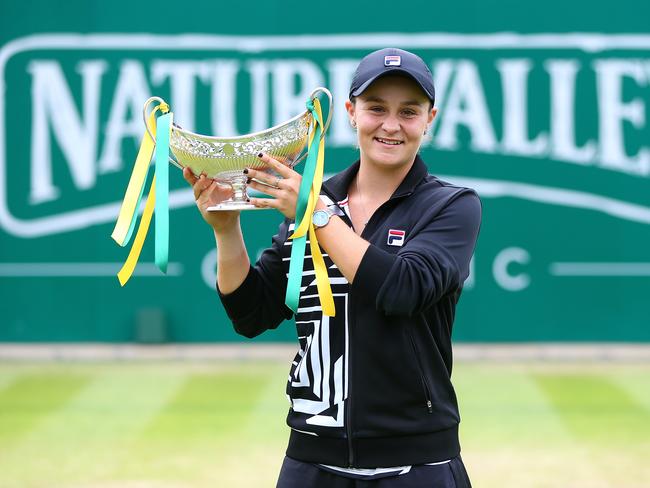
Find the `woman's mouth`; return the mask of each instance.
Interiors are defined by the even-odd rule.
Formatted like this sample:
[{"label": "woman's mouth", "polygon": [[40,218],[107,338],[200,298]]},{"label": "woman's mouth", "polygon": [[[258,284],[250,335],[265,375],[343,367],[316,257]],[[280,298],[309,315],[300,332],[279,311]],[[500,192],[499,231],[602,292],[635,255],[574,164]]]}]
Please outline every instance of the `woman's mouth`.
[{"label": "woman's mouth", "polygon": [[388,139],[376,137],[374,139],[382,144],[386,145],[393,146],[401,145],[404,141],[392,139]]}]

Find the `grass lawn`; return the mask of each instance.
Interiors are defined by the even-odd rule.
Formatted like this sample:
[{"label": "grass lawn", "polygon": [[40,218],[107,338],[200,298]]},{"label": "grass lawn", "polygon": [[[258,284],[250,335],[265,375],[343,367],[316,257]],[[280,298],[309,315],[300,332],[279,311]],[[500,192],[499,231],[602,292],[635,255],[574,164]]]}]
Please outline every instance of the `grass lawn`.
[{"label": "grass lawn", "polygon": [[[241,488],[274,486],[288,434],[284,421],[288,404],[284,392],[289,362],[176,362],[159,363],[145,362],[97,363],[0,363],[0,488]],[[473,362],[456,364],[454,379],[461,407],[463,455],[475,488],[650,488],[650,364],[592,363],[511,363]]]}]

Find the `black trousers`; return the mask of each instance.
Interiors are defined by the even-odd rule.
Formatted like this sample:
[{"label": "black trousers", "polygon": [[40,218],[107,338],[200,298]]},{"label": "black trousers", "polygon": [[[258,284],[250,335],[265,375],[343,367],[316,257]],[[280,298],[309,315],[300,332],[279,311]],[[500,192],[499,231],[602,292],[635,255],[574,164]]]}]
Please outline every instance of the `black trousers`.
[{"label": "black trousers", "polygon": [[285,457],[281,470],[276,488],[472,488],[460,455],[448,463],[430,466],[426,465],[413,466],[409,472],[405,474],[372,480],[365,480],[353,479],[326,471],[308,463]]}]

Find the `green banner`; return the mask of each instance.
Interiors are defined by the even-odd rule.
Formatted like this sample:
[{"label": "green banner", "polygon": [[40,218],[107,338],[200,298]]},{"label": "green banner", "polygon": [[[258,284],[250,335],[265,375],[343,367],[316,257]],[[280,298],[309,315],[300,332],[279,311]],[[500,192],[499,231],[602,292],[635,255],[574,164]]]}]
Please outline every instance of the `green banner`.
[{"label": "green banner", "polygon": [[[343,107],[354,68],[363,55],[377,48],[396,46],[416,52],[430,65],[435,78],[439,116],[421,152],[432,174],[477,189],[484,205],[483,224],[470,275],[459,305],[455,338],[468,341],[650,341],[650,232],[650,31],[638,18],[650,19],[650,5],[636,5],[625,28],[588,3],[562,15],[553,30],[550,12],[539,12],[540,33],[528,11],[514,12],[508,26],[495,11],[466,27],[460,9],[439,12],[448,24],[433,23],[437,11],[427,2],[413,3],[430,19],[365,16],[337,2],[314,33],[290,29],[305,16],[296,4],[267,4],[256,12],[253,26],[235,27],[247,17],[242,6],[218,7],[200,1],[192,12],[220,17],[216,26],[181,12],[175,26],[167,13],[164,26],[146,13],[105,7],[93,2],[74,2],[48,17],[44,1],[37,22],[18,1],[2,7],[0,64],[0,341],[121,341],[154,339],[180,341],[238,341],[214,291],[216,253],[211,231],[202,221],[179,170],[170,168],[170,251],[167,277],[155,268],[153,239],[148,240],[133,278],[122,290],[115,276],[127,252],[109,238],[144,128],[141,111],[144,100],[155,94],[169,101],[178,125],[204,134],[235,135],[265,129],[303,112],[310,91],[324,85],[334,94],[334,116],[327,140],[325,172],[335,174],[357,158],[356,141]],[[272,211],[243,213],[244,234],[252,260],[270,241],[282,217]],[[293,340],[294,329],[286,324],[258,340]],[[480,18],[486,7],[466,2],[466,11]]]}]

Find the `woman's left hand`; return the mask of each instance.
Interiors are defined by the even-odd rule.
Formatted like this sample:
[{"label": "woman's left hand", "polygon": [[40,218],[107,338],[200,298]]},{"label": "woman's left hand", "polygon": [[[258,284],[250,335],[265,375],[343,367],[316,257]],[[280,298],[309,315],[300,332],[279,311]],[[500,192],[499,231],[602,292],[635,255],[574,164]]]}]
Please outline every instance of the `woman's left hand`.
[{"label": "woman's left hand", "polygon": [[[279,177],[261,170],[248,169],[247,176],[258,181],[249,180],[248,185],[249,187],[268,195],[273,198],[250,198],[250,202],[257,207],[264,208],[274,208],[278,210],[286,217],[290,219],[295,219],[297,200],[301,182],[301,175],[287,166],[265,154],[260,153],[260,159],[266,163]],[[266,185],[259,182],[260,181],[267,184]]]}]

